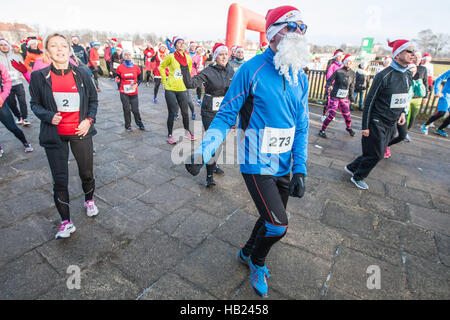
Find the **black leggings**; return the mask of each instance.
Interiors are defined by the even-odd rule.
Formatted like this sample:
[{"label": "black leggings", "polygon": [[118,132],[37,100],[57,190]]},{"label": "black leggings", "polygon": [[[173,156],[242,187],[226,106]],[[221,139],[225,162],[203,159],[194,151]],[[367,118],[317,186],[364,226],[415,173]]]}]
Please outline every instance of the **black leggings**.
[{"label": "black leggings", "polygon": [[[431,116],[425,124],[427,126],[442,117],[445,116],[446,111],[438,111],[432,116]],[[447,127],[450,123],[450,114],[444,121],[438,129],[441,130],[442,130]]]},{"label": "black leggings", "polygon": [[408,131],[408,127],[406,123],[403,125],[399,125],[397,122],[397,126],[398,136],[391,140],[388,145],[389,146],[396,144],[402,141],[406,138]]},{"label": "black leggings", "polygon": [[[19,119],[21,118],[25,120],[28,116],[28,113],[26,100],[26,96],[23,84],[20,84],[12,86],[11,91],[9,95],[6,100],[7,101],[10,108],[16,118]],[[17,106],[16,96],[19,103],[20,109]]]},{"label": "black leggings", "polygon": [[182,116],[184,129],[190,131],[189,128],[188,102],[187,93],[186,91],[175,91],[165,90],[165,97],[167,105],[168,111],[167,128],[168,126],[168,135],[172,135],[174,119],[175,114],[178,112],[178,106],[180,107]]},{"label": "black leggings", "polygon": [[129,95],[122,93],[120,93],[120,98],[122,103],[125,123],[125,128],[127,128],[131,127],[131,113],[133,113],[136,125],[139,127],[143,126],[139,110],[139,104],[138,95]]},{"label": "black leggings", "polygon": [[45,148],[45,150],[49,163],[54,183],[53,188],[55,205],[61,217],[62,221],[66,220],[70,220],[69,199],[68,183],[69,177],[68,168],[69,144],[78,166],[79,175],[82,182],[82,188],[85,194],[85,201],[92,200],[95,188],[95,181],[93,173],[93,144],[92,137],[80,139],[80,136],[67,136],[61,135],[62,145],[57,148]]},{"label": "black leggings", "polygon": [[27,141],[23,132],[15,123],[13,115],[11,112],[7,102],[6,100],[0,108],[0,122],[11,132],[15,135],[15,137],[21,141],[23,145],[27,145]]},{"label": "black leggings", "polygon": [[257,208],[260,215],[254,227],[249,239],[243,248],[243,252],[246,256],[250,255],[253,264],[260,266],[264,266],[266,257],[272,246],[286,234],[288,226],[288,220],[286,212],[286,208],[289,196],[289,192],[290,174],[280,177],[242,173],[245,182],[249,192]]},{"label": "black leggings", "polygon": [[154,98],[157,98],[158,91],[161,83],[161,78],[154,78]]}]

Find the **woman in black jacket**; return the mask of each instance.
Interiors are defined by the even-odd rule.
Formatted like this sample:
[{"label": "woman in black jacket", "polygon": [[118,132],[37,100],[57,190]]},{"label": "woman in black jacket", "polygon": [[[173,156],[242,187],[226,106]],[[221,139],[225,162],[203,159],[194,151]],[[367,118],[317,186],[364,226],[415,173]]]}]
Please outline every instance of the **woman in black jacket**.
[{"label": "woman in black jacket", "polygon": [[[205,89],[205,94],[201,106],[201,110],[202,122],[205,130],[207,130],[214,118],[229,87],[234,74],[234,69],[228,63],[228,49],[224,44],[216,43],[213,48],[212,58],[214,62],[191,79],[188,66],[181,66],[183,78],[186,88],[196,88],[204,85]],[[217,167],[215,156],[206,165],[207,174],[206,183],[206,187],[214,185],[213,173],[224,174],[223,170]],[[219,149],[215,155],[219,155],[221,150]]]},{"label": "woman in black jacket", "polygon": [[53,188],[55,205],[62,220],[55,239],[68,238],[76,229],[70,218],[68,183],[68,166],[69,144],[78,166],[79,173],[85,195],[85,206],[88,217],[98,215],[98,210],[93,199],[95,184],[93,172],[93,147],[92,136],[97,133],[93,126],[96,116],[98,103],[97,90],[87,71],[74,65],[69,62],[70,46],[65,37],[56,33],[51,35],[46,39],[45,48],[52,62],[49,67],[33,72],[30,81],[31,109],[41,121],[39,139],[40,145],[45,149],[54,182]]}]

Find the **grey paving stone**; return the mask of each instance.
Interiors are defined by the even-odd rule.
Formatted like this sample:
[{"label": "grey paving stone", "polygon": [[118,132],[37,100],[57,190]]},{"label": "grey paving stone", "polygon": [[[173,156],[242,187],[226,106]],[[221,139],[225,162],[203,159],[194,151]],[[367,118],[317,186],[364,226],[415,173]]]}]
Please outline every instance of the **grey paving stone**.
[{"label": "grey paving stone", "polygon": [[332,229],[317,221],[312,221],[299,216],[292,216],[289,221],[289,227],[286,236],[280,241],[303,249],[319,256],[326,260],[330,260],[334,254],[338,245],[344,240],[343,236],[336,229]]},{"label": "grey paving stone", "polygon": [[52,210],[54,207],[53,199],[51,194],[38,189],[32,190],[26,193],[26,198],[23,196],[12,198],[8,200],[2,202],[0,211],[1,215],[0,222],[0,226],[5,226],[10,224],[21,220],[31,215],[35,214],[46,213]]},{"label": "grey paving stone", "polygon": [[395,220],[403,221],[407,221],[407,207],[403,201],[396,200],[374,194],[373,193],[363,192],[361,198],[359,202],[359,206],[373,213],[382,215],[387,218]]},{"label": "grey paving stone", "polygon": [[431,197],[429,193],[421,190],[411,188],[407,188],[400,186],[390,184],[386,184],[387,194],[389,197],[403,201],[409,203],[418,205],[423,207],[432,208]]},{"label": "grey paving stone", "polygon": [[450,267],[450,237],[448,236],[437,233],[435,233],[435,238],[439,257],[442,263],[448,267]]},{"label": "grey paving stone", "polygon": [[272,248],[266,260],[266,264],[271,273],[272,277],[269,281],[269,292],[271,287],[281,294],[292,299],[304,299],[313,300],[320,299],[321,290],[326,279],[331,269],[331,262],[304,251],[283,243],[276,243]]},{"label": "grey paving stone", "polygon": [[6,228],[2,228],[0,232],[0,241],[1,245],[0,256],[0,266],[21,256],[25,253],[43,244],[51,239],[53,239],[55,234],[53,230],[53,223],[41,216],[33,216],[16,223]]},{"label": "grey paving stone", "polygon": [[410,299],[448,299],[450,292],[450,275],[449,268],[437,263],[435,263],[410,255],[406,255],[406,271],[408,287],[408,290],[411,295]]},{"label": "grey paving stone", "polygon": [[416,227],[412,225],[383,219],[379,222],[375,239],[382,242],[387,246],[401,249],[416,255],[435,261],[438,259],[436,246],[432,232]]},{"label": "grey paving stone", "polygon": [[350,233],[359,235],[362,237],[370,239],[375,236],[375,230],[378,220],[377,216],[363,210],[352,207],[347,207],[334,201],[329,201],[326,205],[323,216],[320,221],[325,224],[332,227],[345,230]]},{"label": "grey paving stone", "polygon": [[136,197],[146,192],[146,187],[131,180],[127,178],[124,178],[113,182],[107,185],[97,189],[95,193],[97,196],[105,201],[109,204],[115,207]]},{"label": "grey paving stone", "polygon": [[124,300],[135,300],[141,289],[128,279],[116,268],[103,261],[100,261],[91,266],[80,270],[80,289],[74,288],[69,289],[66,283],[73,284],[70,277],[74,275],[72,270],[64,275],[61,280],[58,281],[58,285],[52,288],[46,293],[39,297],[40,300]]},{"label": "grey paving stone", "polygon": [[150,192],[145,193],[137,198],[143,202],[153,206],[162,212],[166,214],[170,213],[181,207],[195,196],[192,192],[184,188],[175,185],[170,183],[163,183],[157,188]]},{"label": "grey paving stone", "polygon": [[10,300],[15,299],[24,300],[35,299],[55,284],[58,275],[44,259],[34,250],[14,261],[0,268],[0,299]]},{"label": "grey paving stone", "polygon": [[232,295],[248,274],[248,273],[239,263],[236,258],[237,249],[224,242],[213,237],[209,237],[205,242],[189,255],[185,257],[177,267],[175,272],[184,278],[209,292],[219,299],[231,299]]},{"label": "grey paving stone", "polygon": [[101,212],[95,219],[102,227],[112,233],[115,238],[122,239],[135,239],[137,235],[144,231],[164,217],[164,214],[151,206],[135,199],[122,203],[122,204],[110,210],[103,213]]},{"label": "grey paving stone", "polygon": [[[335,261],[332,274],[328,284],[330,288],[333,287],[346,293],[363,299],[388,300],[404,299],[405,283],[404,278],[400,267],[394,266],[383,261],[364,255],[362,253],[343,247],[341,247]],[[378,266],[380,273],[380,289],[368,287],[368,281],[370,277],[374,275],[373,271],[367,268],[371,266]],[[372,285],[374,283],[369,281]]]},{"label": "grey paving stone", "polygon": [[257,219],[255,216],[250,215],[244,211],[239,210],[234,213],[229,214],[231,215],[226,220],[222,222],[220,226],[212,235],[217,238],[232,245],[236,247],[236,255],[239,247],[244,245],[248,240],[250,236]]},{"label": "grey paving stone", "polygon": [[140,298],[140,300],[215,300],[216,298],[207,292],[203,289],[197,287],[191,283],[184,280],[176,274],[172,273],[168,273],[160,278],[159,280],[146,289],[144,294]]},{"label": "grey paving stone", "polygon": [[82,268],[92,265],[98,260],[110,254],[115,248],[115,242],[111,235],[92,219],[84,218],[73,222],[77,229],[69,238],[56,240],[54,238],[54,234],[56,234],[56,226],[53,235],[52,239],[36,249],[52,266],[56,270],[62,275],[66,273],[67,268],[71,265],[76,265]]},{"label": "grey paving stone", "polygon": [[178,239],[192,248],[196,247],[218,227],[221,222],[219,218],[208,214],[198,209],[188,207],[184,207],[177,210],[168,216],[163,218],[157,225],[158,229],[168,233],[171,236]]},{"label": "grey paving stone", "polygon": [[180,241],[154,228],[150,228],[142,233],[135,239],[122,244],[119,249],[111,255],[110,262],[124,273],[134,283],[141,288],[147,288],[156,281],[163,275],[170,271],[172,271],[182,258],[190,253],[191,249]]},{"label": "grey paving stone", "polygon": [[410,204],[409,207],[409,213],[411,218],[411,222],[425,229],[435,231],[445,235],[450,236],[450,214],[442,213],[435,209],[429,209]]}]

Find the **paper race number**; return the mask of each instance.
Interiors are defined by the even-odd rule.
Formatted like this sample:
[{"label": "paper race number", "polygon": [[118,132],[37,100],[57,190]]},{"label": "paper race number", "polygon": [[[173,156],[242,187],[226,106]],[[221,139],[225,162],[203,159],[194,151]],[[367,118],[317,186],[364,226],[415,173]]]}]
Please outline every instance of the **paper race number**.
[{"label": "paper race number", "polygon": [[78,92],[72,93],[58,92],[54,92],[53,95],[57,106],[57,110],[60,112],[78,112],[80,109],[80,96]]},{"label": "paper race number", "polygon": [[218,111],[222,102],[224,98],[225,97],[213,97],[212,104],[212,110],[214,111]]},{"label": "paper race number", "polygon": [[393,94],[391,100],[390,108],[406,108],[409,104],[409,94],[407,93],[403,93],[405,94]]},{"label": "paper race number", "polygon": [[182,78],[182,74],[181,69],[175,69],[174,73],[174,77],[177,78]]},{"label": "paper race number", "polygon": [[338,98],[346,98],[348,95],[348,89],[338,89],[336,96]]},{"label": "paper race number", "polygon": [[114,62],[113,63],[113,69],[117,69],[120,65],[120,63]]},{"label": "paper race number", "polygon": [[261,153],[281,154],[290,151],[292,148],[293,143],[295,134],[295,127],[284,129],[277,128],[265,127],[264,132],[261,149]]}]

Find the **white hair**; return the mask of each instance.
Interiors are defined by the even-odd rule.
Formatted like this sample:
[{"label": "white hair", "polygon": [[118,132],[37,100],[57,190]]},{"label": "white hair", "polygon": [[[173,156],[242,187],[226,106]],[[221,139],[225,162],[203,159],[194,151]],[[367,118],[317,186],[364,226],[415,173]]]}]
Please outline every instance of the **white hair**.
[{"label": "white hair", "polygon": [[[299,71],[306,67],[309,62],[309,51],[304,36],[294,32],[290,32],[285,34],[277,47],[277,52],[275,53],[274,60],[275,68],[279,70],[279,74],[284,76],[288,81],[290,85],[298,85],[298,75]],[[291,71],[294,79],[292,80],[290,72]]]}]

